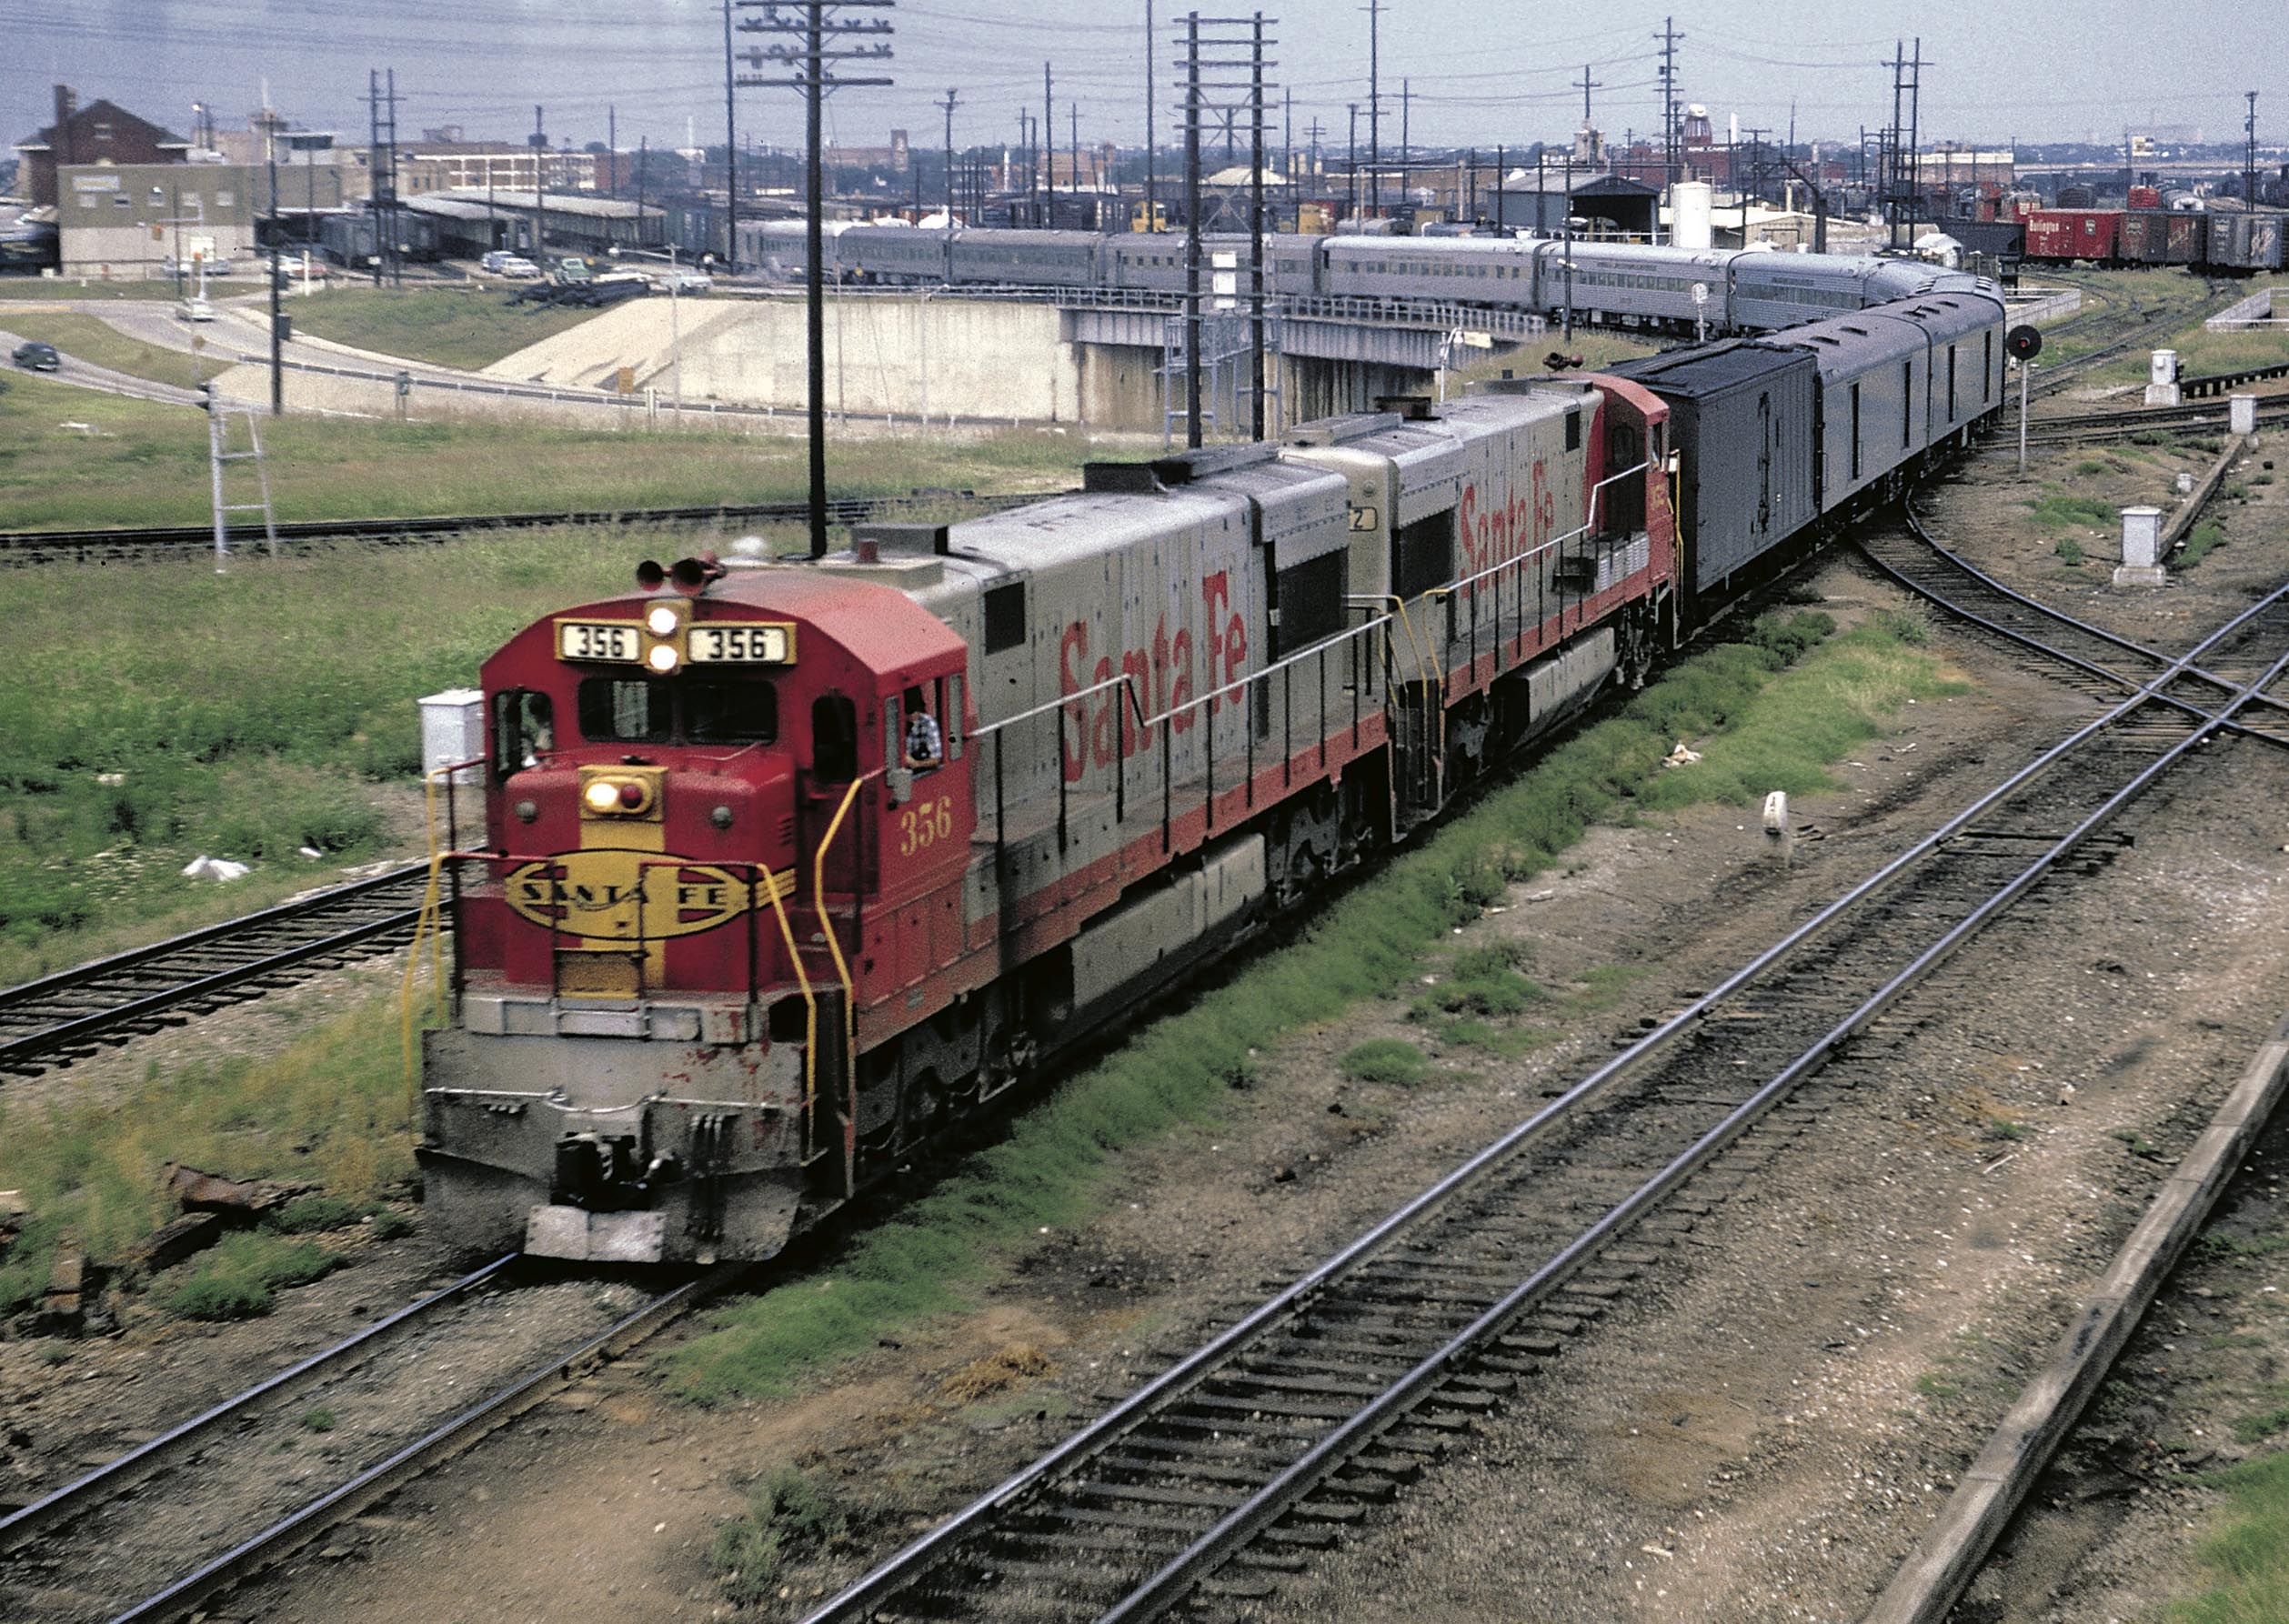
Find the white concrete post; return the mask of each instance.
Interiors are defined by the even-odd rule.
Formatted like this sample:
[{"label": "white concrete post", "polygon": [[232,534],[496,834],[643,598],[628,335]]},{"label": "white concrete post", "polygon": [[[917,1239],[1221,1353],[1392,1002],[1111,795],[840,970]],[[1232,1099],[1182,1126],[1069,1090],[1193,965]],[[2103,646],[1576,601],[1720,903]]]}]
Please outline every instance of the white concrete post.
[{"label": "white concrete post", "polygon": [[2256,432],[2256,415],[2257,396],[2247,394],[2235,394],[2229,398],[2230,433],[2242,436],[2254,436]]},{"label": "white concrete post", "polygon": [[2116,585],[2161,585],[2166,581],[2166,573],[2160,565],[2161,526],[2162,509],[2150,506],[2133,506],[2121,508],[2123,562],[2113,576]]},{"label": "white concrete post", "polygon": [[2150,378],[2145,389],[2143,404],[2149,406],[2176,406],[2182,403],[2178,376],[2178,356],[2174,350],[2158,349],[2152,352],[2150,363]]}]

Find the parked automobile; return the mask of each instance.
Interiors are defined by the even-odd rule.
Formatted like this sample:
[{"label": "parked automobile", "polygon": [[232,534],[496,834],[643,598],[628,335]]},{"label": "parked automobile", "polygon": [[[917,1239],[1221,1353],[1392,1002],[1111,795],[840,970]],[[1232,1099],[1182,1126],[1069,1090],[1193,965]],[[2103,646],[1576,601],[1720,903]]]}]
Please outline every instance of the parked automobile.
[{"label": "parked automobile", "polygon": [[527,256],[511,254],[505,256],[497,268],[499,274],[506,277],[527,280],[537,278],[541,275],[538,266]]},{"label": "parked automobile", "polygon": [[517,256],[506,250],[487,251],[480,258],[478,266],[485,271],[498,274],[504,272],[508,262]]},{"label": "parked automobile", "polygon": [[55,346],[45,342],[34,340],[20,344],[13,353],[13,362],[20,368],[54,372],[60,369],[60,356]]},{"label": "parked automobile", "polygon": [[176,312],[177,318],[195,323],[211,322],[216,318],[212,303],[206,298],[194,296],[186,299],[179,304]]},{"label": "parked automobile", "polygon": [[687,269],[673,269],[654,274],[652,279],[660,291],[682,295],[705,294],[712,289],[712,277],[704,273]]}]

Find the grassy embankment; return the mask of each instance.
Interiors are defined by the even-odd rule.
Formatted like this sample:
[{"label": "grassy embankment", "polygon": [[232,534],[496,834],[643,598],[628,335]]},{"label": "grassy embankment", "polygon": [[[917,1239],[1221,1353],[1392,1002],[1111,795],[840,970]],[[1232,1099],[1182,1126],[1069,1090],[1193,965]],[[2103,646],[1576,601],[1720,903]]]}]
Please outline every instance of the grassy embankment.
[{"label": "grassy embankment", "polygon": [[[69,357],[141,378],[191,388],[236,365],[236,356],[217,344],[198,354],[147,342],[117,330],[96,316],[56,309],[30,315],[0,315],[0,326],[22,337],[49,342]],[[186,326],[186,336],[205,336],[211,329]]]},{"label": "grassy embankment", "polygon": [[[290,416],[263,426],[274,506],[282,520],[692,506],[799,500],[807,486],[801,440],[634,434],[509,420],[405,425]],[[0,374],[10,386],[0,393],[0,530],[205,523],[211,514],[206,422],[195,409],[124,399],[31,376]],[[1053,489],[1072,484],[1089,449],[1083,437],[1018,433],[962,441],[870,439],[829,446],[829,486],[837,496],[899,495],[916,488]]]},{"label": "grassy embankment", "polygon": [[1534,336],[1511,355],[1488,356],[1457,367],[1449,374],[1449,394],[1460,393],[1470,382],[1501,377],[1506,371],[1520,378],[1542,373],[1544,356],[1553,352],[1582,356],[1583,370],[1595,371],[1614,362],[1656,353],[1666,341],[1637,337],[1616,332],[1581,328],[1569,340],[1554,329],[1549,333]]},{"label": "grassy embankment", "polygon": [[[1806,795],[1831,785],[1824,768],[1869,737],[1907,699],[1945,692],[1935,660],[1919,651],[1921,623],[1888,622],[1862,627],[1782,669],[1826,632],[1822,616],[1761,625],[1756,640],[1713,648],[1632,699],[1622,714],[1588,729],[1330,910],[1300,943],[1259,958],[1180,1011],[1159,1021],[1019,1120],[1006,1141],[971,1158],[892,1220],[852,1238],[836,1260],[811,1277],[730,1308],[670,1360],[671,1378],[685,1396],[705,1403],[780,1391],[810,1370],[872,1347],[879,1337],[975,1302],[978,1290],[1031,1245],[1038,1230],[1084,1222],[1097,1208],[1119,1148],[1218,1120],[1228,1089],[1250,1072],[1250,1055],[1413,984],[1431,957],[1512,997],[1509,966],[1448,963],[1451,932],[1503,897],[1507,885],[1549,868],[1592,821],[1713,801],[1747,805],[1774,787]],[[1687,772],[1662,772],[1658,764],[1679,737],[1700,739],[1705,759]],[[1500,1051],[1493,1031],[1455,1037]],[[1510,1008],[1531,1013],[1536,994],[1518,992]],[[1592,977],[1575,997],[1598,999],[1602,977]]]},{"label": "grassy embankment", "polygon": [[[1716,800],[1746,804],[1775,786],[1807,794],[1827,783],[1823,767],[1876,732],[1904,700],[1946,691],[1913,622],[1871,625],[1802,655],[1826,630],[1822,617],[1802,617],[1701,656],[1631,701],[1624,714],[1589,729],[1327,914],[1302,943],[1266,957],[1136,1039],[1019,1120],[1009,1139],[956,1171],[892,1222],[856,1238],[825,1275],[736,1307],[678,1360],[675,1378],[688,1395],[708,1400],[775,1389],[806,1370],[872,1345],[877,1335],[969,1302],[975,1288],[1023,1249],[1039,1225],[1069,1225],[1094,1210],[1118,1149],[1215,1119],[1230,1080],[1247,1071],[1250,1053],[1411,983],[1431,956],[1445,963],[1451,930],[1502,896],[1507,882],[1542,871],[1594,821]],[[304,1178],[352,1204],[386,1192],[410,1174],[411,1102],[404,1083],[395,998],[377,995],[275,1058],[152,1070],[140,1083],[99,1099],[50,1107],[0,1101],[0,1187],[23,1190],[35,1218],[0,1269],[0,1314],[42,1283],[57,1236],[68,1228],[99,1258],[124,1253],[166,1216],[156,1189],[159,1167],[173,1158],[231,1176]],[[1701,738],[1706,758],[1688,772],[1662,772],[1657,764],[1677,737]],[[1501,1051],[1500,1041],[1438,1029],[1438,1039]],[[1615,977],[1592,976],[1574,998],[1596,1000]]]},{"label": "grassy embankment", "polygon": [[[2205,305],[2176,332],[2093,369],[2093,383],[2121,386],[2145,382],[2149,375],[2151,348],[2173,348],[2179,354],[2181,376],[2203,376],[2289,362],[2289,330],[2264,330],[2233,333],[2209,332],[2202,322],[2215,311]],[[2210,304],[2232,303],[2267,286],[2289,286],[2254,279],[2246,285],[2236,285],[2224,299]],[[2279,388],[2278,382],[2253,386],[2260,390]],[[2168,274],[2149,272],[2133,274],[2153,278]],[[2199,288],[2194,278],[2186,276],[2186,283]]]},{"label": "grassy embankment", "polygon": [[507,305],[508,288],[496,283],[465,288],[381,289],[356,286],[335,287],[288,302],[296,331],[360,348],[437,365],[476,370],[528,346],[593,318],[596,311]]},{"label": "grassy embankment", "polygon": [[[2037,375],[2119,341],[2127,331],[2161,313],[2182,316],[2198,327],[2199,320],[2232,301],[2211,295],[2204,279],[2181,268],[2132,269],[2062,268],[2045,266],[2029,280],[2074,286],[2083,292],[2083,308],[2074,316],[2045,330],[2044,350],[2037,364]],[[2159,337],[2127,351],[2122,358],[2100,364],[2088,382],[2137,381],[2146,376],[2146,351],[2167,342]],[[2133,376],[2116,379],[2114,373],[2126,370]]]}]

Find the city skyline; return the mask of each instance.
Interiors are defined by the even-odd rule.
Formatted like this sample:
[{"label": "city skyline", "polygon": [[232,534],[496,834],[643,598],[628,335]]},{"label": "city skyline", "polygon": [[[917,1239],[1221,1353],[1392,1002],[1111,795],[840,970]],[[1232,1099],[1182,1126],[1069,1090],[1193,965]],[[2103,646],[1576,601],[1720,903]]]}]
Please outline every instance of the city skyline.
[{"label": "city skyline", "polygon": [[[1925,63],[1918,131],[1928,143],[2115,141],[2124,127],[2195,127],[2206,142],[2239,141],[2246,89],[2259,91],[2259,140],[2266,139],[2282,72],[2276,58],[2254,64],[2243,39],[2260,25],[2251,5],[2197,0],[2178,9],[2164,76],[2143,47],[2150,29],[2130,5],[2089,0],[2037,20],[1996,10],[1935,35],[1930,12],[1886,1],[1839,15],[1799,0],[1620,11],[1603,26],[1544,36],[1509,26],[1518,9],[1494,0],[1383,0],[1379,34],[1382,145],[1561,142],[1581,120],[1580,77],[1591,77],[1593,120],[1611,140],[1660,127],[1656,30],[1676,18],[1680,101],[1707,106],[1721,142],[1732,123],[1804,139],[1846,140],[1890,121],[1893,40],[1921,37]],[[661,0],[640,10],[587,0],[453,5],[445,0],[404,0],[382,14],[334,0],[210,0],[201,6],[79,0],[64,9],[0,0],[0,28],[22,43],[0,78],[0,137],[21,139],[49,123],[55,82],[189,134],[192,102],[206,101],[224,126],[241,125],[263,100],[293,123],[364,140],[366,70],[397,70],[400,138],[457,124],[473,138],[522,140],[538,102],[552,145],[602,142],[615,120],[621,146],[720,144],[723,133],[722,12],[718,0]],[[1013,0],[955,0],[961,9],[905,0],[893,12],[892,87],[852,90],[828,99],[828,138],[848,145],[878,145],[890,127],[906,127],[925,151],[940,145],[945,88],[961,88],[954,137],[961,145],[1015,144],[1020,111],[1039,118],[1043,59],[1054,65],[1054,139],[1064,146],[1078,102],[1081,141],[1139,145],[1145,133],[1144,0],[1124,0],[1125,21],[1051,21]],[[1275,144],[1291,91],[1296,146],[1317,118],[1325,148],[1342,150],[1357,102],[1360,150],[1370,146],[1368,7],[1344,0],[1301,0],[1274,14]],[[739,134],[760,145],[800,143],[799,100],[785,89],[738,92]],[[1160,0],[1157,125],[1164,146],[1177,132],[1174,4]]]}]

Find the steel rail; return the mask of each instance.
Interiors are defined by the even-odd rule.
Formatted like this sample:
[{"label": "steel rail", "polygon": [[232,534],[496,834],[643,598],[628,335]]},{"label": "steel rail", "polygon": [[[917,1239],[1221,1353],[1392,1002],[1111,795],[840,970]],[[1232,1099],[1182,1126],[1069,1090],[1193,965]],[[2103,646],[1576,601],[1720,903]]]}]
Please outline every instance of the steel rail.
[{"label": "steel rail", "polygon": [[[395,909],[354,925],[80,1015],[64,1018],[0,1039],[0,1068],[27,1065],[37,1058],[151,1018],[168,1009],[365,944],[412,927],[421,912],[417,906]],[[105,977],[160,967],[170,956],[226,946],[231,940],[284,924],[303,923],[392,886],[401,886],[426,874],[426,866],[417,865],[321,894],[55,974],[0,994],[0,1018],[15,1018],[24,1008],[60,994],[99,988]]]},{"label": "steel rail", "polygon": [[246,1390],[186,1420],[147,1442],[0,1519],[0,1552],[9,1551],[91,1509],[99,1499],[118,1496],[165,1466],[164,1457],[180,1452],[185,1446],[257,1405],[296,1393],[379,1338],[481,1288],[519,1260],[517,1254],[502,1257],[280,1371]]},{"label": "steel rail", "polygon": [[[571,525],[688,524],[732,519],[778,521],[802,517],[808,510],[801,503],[761,503],[668,507],[451,515],[354,520],[302,520],[279,522],[276,530],[281,542],[376,541]],[[0,532],[0,557],[9,553],[115,547],[162,549],[176,546],[212,548],[212,526],[180,526]],[[919,492],[901,496],[837,498],[828,504],[830,516],[839,523],[856,522],[886,511],[950,501],[998,508],[1043,499],[1058,492],[980,494],[967,489],[938,495]]]},{"label": "steel rail", "polygon": [[218,1594],[255,1576],[330,1529],[454,1456],[603,1362],[618,1356],[749,1271],[753,1264],[728,1263],[652,1300],[567,1355],[560,1356],[509,1383],[405,1448],[251,1537],[194,1572],[115,1615],[111,1624],[133,1624],[186,1617]]},{"label": "steel rail", "polygon": [[[1589,1101],[1688,1036],[1724,1003],[1993,808],[2103,731],[2160,697],[2154,688],[2183,675],[2198,656],[2289,597],[2286,585],[2221,627],[2140,691],[2063,739],[1843,894],[1712,988],[1301,1277],[1076,1433],[907,1546],[806,1617],[803,1624],[850,1624],[918,1579],[999,1512],[1022,1503],[1035,1491],[1115,1443],[1149,1413],[1189,1389],[1247,1345],[1306,1308],[1396,1236],[1471,1186]],[[2169,756],[2173,759],[2219,725],[2204,720]],[[2254,693],[2289,666],[2286,657],[2244,692]]]},{"label": "steel rail", "polygon": [[[2121,687],[2140,692],[2143,687],[2137,677],[2042,641],[2039,637],[1982,614],[1911,576],[1878,554],[1863,540],[1857,545],[1863,558],[1885,577],[1967,623]],[[2170,667],[2173,657],[2073,616],[2003,585],[1937,540],[1914,509],[1912,496],[1902,504],[1906,528],[1937,557],[1985,589],[2023,609],[2160,667]],[[2227,718],[2222,722],[2229,732],[2289,748],[2289,737]],[[2194,701],[2156,692],[2153,698],[2194,717],[2214,718],[2216,715]],[[2183,675],[2210,684],[2230,697],[2236,686],[2233,680],[2193,665]],[[2249,703],[2289,716],[2289,701],[2260,694]]]}]

